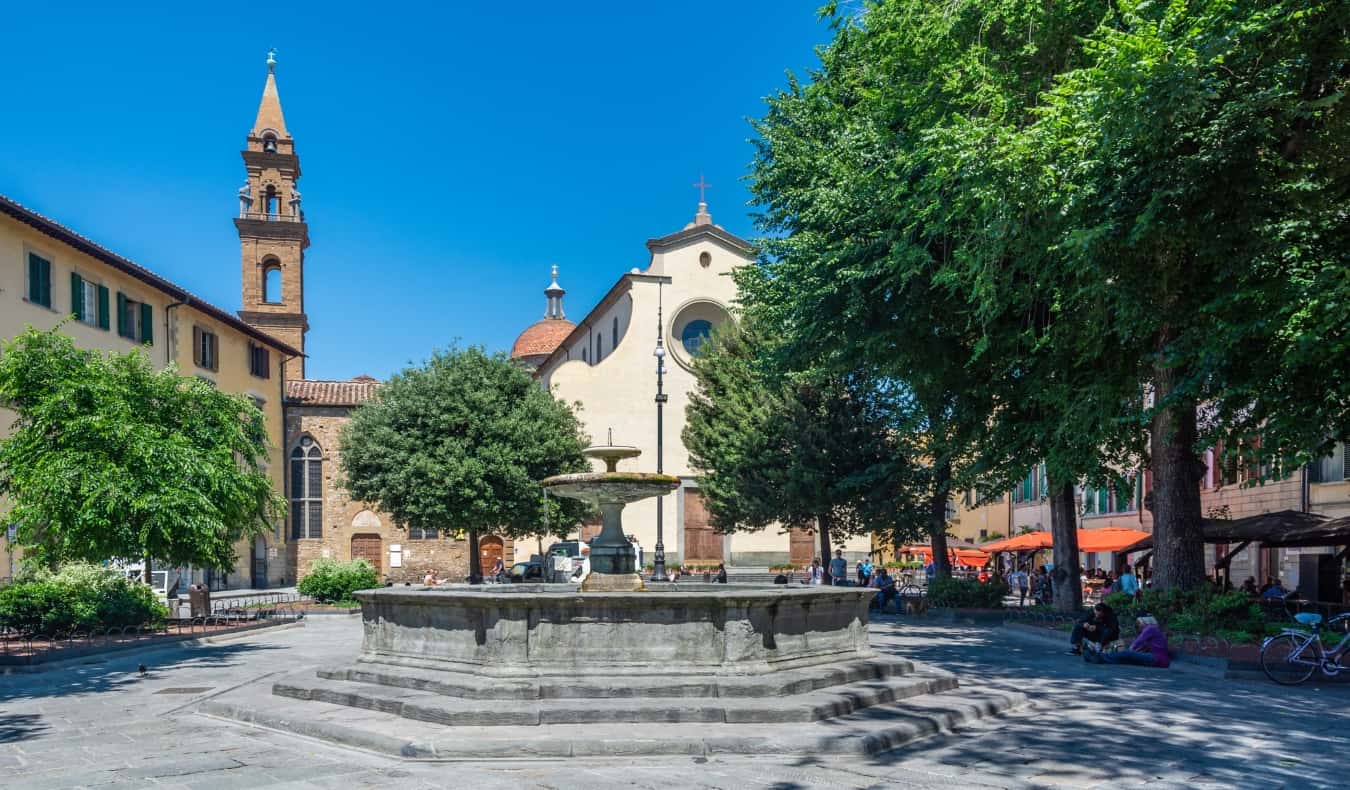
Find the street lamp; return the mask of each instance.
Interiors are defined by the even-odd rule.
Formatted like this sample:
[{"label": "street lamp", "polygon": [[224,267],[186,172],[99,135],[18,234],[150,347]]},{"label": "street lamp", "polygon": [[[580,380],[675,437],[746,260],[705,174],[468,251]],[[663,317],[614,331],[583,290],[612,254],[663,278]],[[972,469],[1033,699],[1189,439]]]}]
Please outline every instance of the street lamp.
[{"label": "street lamp", "polygon": [[[663,474],[663,406],[669,397],[663,392],[664,361],[666,356],[663,340],[663,311],[661,299],[661,289],[658,283],[658,329],[656,347],[653,354],[656,359],[657,389],[655,400],[657,412],[656,473]],[[663,496],[658,496],[656,502],[657,509],[656,520],[656,542],[654,550],[653,571],[653,579],[664,579],[666,574],[665,563],[665,553],[663,539]]]}]

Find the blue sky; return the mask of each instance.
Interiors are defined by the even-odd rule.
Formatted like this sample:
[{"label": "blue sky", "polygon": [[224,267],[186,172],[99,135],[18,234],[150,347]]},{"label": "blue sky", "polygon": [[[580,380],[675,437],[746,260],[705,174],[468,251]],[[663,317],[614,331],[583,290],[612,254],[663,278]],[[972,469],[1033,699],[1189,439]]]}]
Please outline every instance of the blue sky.
[{"label": "blue sky", "polygon": [[740,236],[754,236],[744,179],[752,154],[747,117],[762,116],[763,98],[816,63],[814,48],[830,38],[815,12],[820,0],[439,4],[418,8],[362,3],[257,2],[183,11],[194,4],[22,3],[8,7],[0,67],[6,75],[6,123],[0,124],[0,191],[233,311],[239,307],[239,247],[232,221],[244,172],[240,154],[262,91],[267,48],[277,47],[279,95],[304,168],[301,183],[312,242],[307,259],[308,373],[311,378],[382,377],[455,341],[506,350],[521,329],[542,316],[550,263],[559,264],[569,317],[580,318],[626,270],[647,264],[646,239],[679,230],[696,211],[698,175],[706,174],[713,220]]}]

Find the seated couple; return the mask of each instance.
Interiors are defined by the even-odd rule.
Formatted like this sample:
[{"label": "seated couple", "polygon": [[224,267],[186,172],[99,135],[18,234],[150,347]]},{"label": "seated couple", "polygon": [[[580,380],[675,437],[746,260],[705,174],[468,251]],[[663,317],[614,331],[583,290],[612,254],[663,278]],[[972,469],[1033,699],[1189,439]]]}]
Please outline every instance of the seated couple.
[{"label": "seated couple", "polygon": [[1082,654],[1086,661],[1097,663],[1111,663],[1132,664],[1164,668],[1171,665],[1166,636],[1153,617],[1145,615],[1135,619],[1139,633],[1127,650],[1108,652],[1102,649],[1120,637],[1118,618],[1108,605],[1099,603],[1095,606],[1091,615],[1075,625],[1072,633],[1070,654],[1077,655]]}]

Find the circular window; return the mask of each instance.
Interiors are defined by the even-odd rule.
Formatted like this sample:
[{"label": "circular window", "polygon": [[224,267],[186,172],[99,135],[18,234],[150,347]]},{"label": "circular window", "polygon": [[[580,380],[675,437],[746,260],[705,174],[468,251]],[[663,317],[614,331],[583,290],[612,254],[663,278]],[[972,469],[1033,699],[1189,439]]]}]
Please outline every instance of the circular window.
[{"label": "circular window", "polygon": [[709,320],[695,319],[686,323],[681,332],[681,344],[690,356],[697,357],[703,345],[709,337],[713,326]]}]

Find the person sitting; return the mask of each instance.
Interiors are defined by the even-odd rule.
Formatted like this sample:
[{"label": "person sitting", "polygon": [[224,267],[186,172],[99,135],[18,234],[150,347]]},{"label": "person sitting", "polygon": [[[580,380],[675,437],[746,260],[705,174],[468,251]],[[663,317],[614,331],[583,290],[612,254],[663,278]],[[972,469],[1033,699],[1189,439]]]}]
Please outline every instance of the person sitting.
[{"label": "person sitting", "polygon": [[1249,576],[1243,583],[1240,590],[1251,597],[1258,597],[1259,593],[1256,584],[1255,578]]},{"label": "person sitting", "polygon": [[873,604],[880,611],[884,611],[887,604],[897,596],[896,584],[886,569],[882,568],[880,572],[874,577],[875,588],[877,592],[874,598]]},{"label": "person sitting", "polygon": [[717,572],[715,582],[721,584],[726,584],[728,580],[727,572],[723,563],[719,563]]},{"label": "person sitting", "polygon": [[1121,650],[1109,653],[1092,651],[1084,655],[1086,661],[1098,663],[1127,664],[1165,668],[1170,666],[1170,657],[1166,635],[1153,617],[1144,615],[1137,618],[1136,623],[1139,633],[1127,650]]},{"label": "person sitting", "polygon": [[1288,594],[1280,580],[1277,578],[1272,580],[1269,586],[1262,592],[1261,597],[1264,599],[1284,599]]},{"label": "person sitting", "polygon": [[1119,638],[1120,630],[1117,617],[1111,607],[1103,603],[1098,603],[1094,607],[1090,615],[1075,625],[1071,634],[1071,649],[1067,652],[1071,655],[1082,655],[1084,642],[1089,642],[1098,650]]},{"label": "person sitting", "polygon": [[774,579],[773,583],[777,585],[786,585],[790,583],[788,575],[784,573],[780,572]]},{"label": "person sitting", "polygon": [[437,581],[434,569],[429,569],[423,579],[423,584],[427,586],[436,586]]}]

